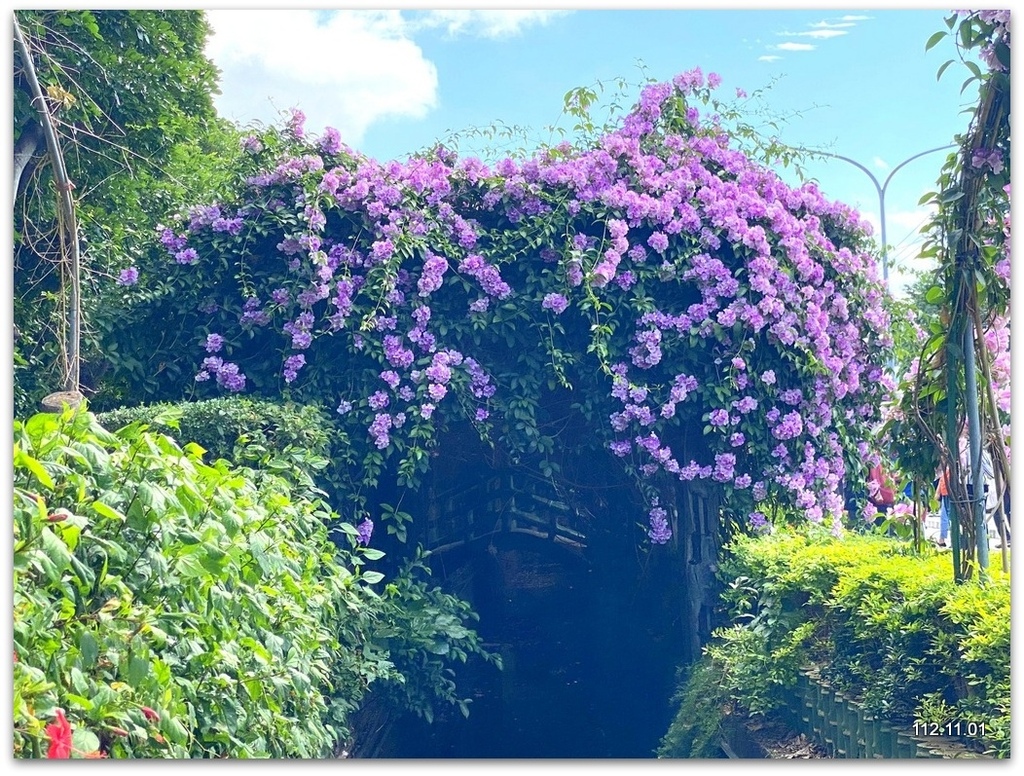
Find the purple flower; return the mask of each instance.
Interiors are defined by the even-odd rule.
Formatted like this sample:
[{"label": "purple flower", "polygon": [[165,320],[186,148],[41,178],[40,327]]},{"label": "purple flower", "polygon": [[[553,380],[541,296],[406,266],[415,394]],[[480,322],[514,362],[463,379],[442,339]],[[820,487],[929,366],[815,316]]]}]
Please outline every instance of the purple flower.
[{"label": "purple flower", "polygon": [[351,411],[353,407],[352,403],[344,399],[340,401],[338,406],[336,410],[340,415],[344,415]]},{"label": "purple flower", "polygon": [[207,336],[204,346],[206,351],[210,353],[216,353],[221,350],[225,339],[220,334],[212,333]]},{"label": "purple flower", "polygon": [[663,232],[653,232],[647,240],[649,246],[659,253],[664,253],[668,246],[668,238]]},{"label": "purple flower", "polygon": [[568,307],[568,301],[564,295],[557,293],[549,293],[544,298],[542,302],[542,308],[553,311],[556,315],[560,315]]},{"label": "purple flower", "polygon": [[758,405],[757,400],[750,396],[746,396],[732,404],[741,414],[746,414],[754,410]]},{"label": "purple flower", "polygon": [[709,421],[712,426],[722,427],[729,425],[729,415],[726,409],[715,409],[710,414]]},{"label": "purple flower", "polygon": [[489,412],[483,408],[477,408],[475,414],[475,420],[478,422],[483,422],[487,420],[489,416]]},{"label": "purple flower", "polygon": [[712,478],[719,482],[726,482],[732,479],[735,473],[736,455],[729,453],[715,455],[715,465]]},{"label": "purple flower", "polygon": [[298,371],[305,365],[305,356],[301,354],[297,354],[289,357],[285,360],[283,372],[284,378],[287,383],[291,383],[296,379]]},{"label": "purple flower", "polygon": [[423,266],[423,270],[417,284],[419,295],[425,297],[440,288],[443,282],[444,275],[449,266],[447,260],[442,257],[433,254],[429,254]]},{"label": "purple flower", "polygon": [[135,285],[138,281],[139,276],[138,269],[133,266],[122,270],[121,271],[117,280],[117,284],[123,286],[130,286]]},{"label": "purple flower", "polygon": [[190,265],[195,263],[198,259],[198,255],[194,248],[186,248],[174,254],[176,262],[183,265]]},{"label": "purple flower", "polygon": [[770,531],[770,525],[765,515],[760,512],[753,512],[748,514],[748,523],[753,531],[756,533],[766,533]]},{"label": "purple flower", "polygon": [[609,443],[609,447],[612,453],[618,457],[623,457],[629,454],[631,450],[631,443],[627,440],[617,440]]},{"label": "purple flower", "polygon": [[366,517],[357,527],[357,541],[362,545],[368,545],[372,536],[374,525],[373,521]]},{"label": "purple flower", "polygon": [[380,410],[386,408],[389,403],[389,399],[386,393],[382,391],[378,391],[369,396],[368,403],[371,409],[376,410]]},{"label": "purple flower", "polygon": [[368,428],[369,433],[374,442],[375,446],[379,449],[387,448],[390,443],[389,431],[392,426],[392,417],[386,413],[378,413]]},{"label": "purple flower", "polygon": [[672,535],[667,519],[666,509],[656,506],[649,511],[649,526],[648,535],[653,544],[664,544],[668,542]]},{"label": "purple flower", "polygon": [[233,363],[224,363],[217,371],[217,383],[221,386],[232,392],[239,392],[244,389],[246,381],[246,376],[240,372],[239,367]]},{"label": "purple flower", "polygon": [[319,147],[322,152],[330,155],[337,154],[341,147],[341,139],[340,132],[336,129],[332,127],[327,127],[319,141]]},{"label": "purple flower", "polygon": [[243,138],[240,142],[241,149],[250,154],[257,154],[262,151],[264,147],[259,138],[254,135],[250,135]]},{"label": "purple flower", "polygon": [[304,135],[304,125],[306,118],[305,114],[300,109],[292,109],[286,127],[289,133],[296,139],[301,139]]}]

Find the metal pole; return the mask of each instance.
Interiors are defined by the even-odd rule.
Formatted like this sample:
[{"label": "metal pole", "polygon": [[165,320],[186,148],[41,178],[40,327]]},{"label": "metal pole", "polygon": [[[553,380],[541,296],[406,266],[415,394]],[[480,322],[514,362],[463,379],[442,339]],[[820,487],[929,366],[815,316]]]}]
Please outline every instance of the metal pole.
[{"label": "metal pole", "polygon": [[972,316],[966,316],[966,323],[963,340],[965,376],[965,400],[967,407],[970,459],[970,468],[969,481],[973,483],[973,498],[972,509],[979,570],[979,578],[983,580],[986,576],[989,565],[989,544],[987,526],[985,518],[985,489],[986,483],[982,463],[983,457],[975,366],[974,322]]},{"label": "metal pole", "polygon": [[888,186],[896,172],[912,161],[922,156],[942,150],[958,147],[954,145],[946,145],[920,152],[902,161],[891,170],[883,183],[880,183],[872,171],[862,164],[851,158],[838,154],[821,151],[812,151],[811,153],[834,158],[847,162],[855,166],[866,174],[872,182],[878,195],[880,216],[881,250],[883,276],[886,286],[888,286],[888,248],[885,209],[885,196]]}]

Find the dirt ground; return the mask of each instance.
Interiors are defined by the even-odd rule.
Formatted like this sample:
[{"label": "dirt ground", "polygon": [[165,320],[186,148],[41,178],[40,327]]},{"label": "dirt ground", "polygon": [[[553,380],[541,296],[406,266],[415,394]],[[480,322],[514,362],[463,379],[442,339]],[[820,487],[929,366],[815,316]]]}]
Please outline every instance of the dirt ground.
[{"label": "dirt ground", "polygon": [[745,723],[751,737],[764,752],[768,759],[831,759],[824,749],[800,733],[796,733],[781,723],[759,720],[751,720]]}]

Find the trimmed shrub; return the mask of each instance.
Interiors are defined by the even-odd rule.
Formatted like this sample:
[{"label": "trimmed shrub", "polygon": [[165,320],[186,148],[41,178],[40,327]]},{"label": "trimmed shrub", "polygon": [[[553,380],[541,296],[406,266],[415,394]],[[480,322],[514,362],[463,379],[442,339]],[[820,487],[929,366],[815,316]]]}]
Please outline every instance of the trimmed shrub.
[{"label": "trimmed shrub", "polygon": [[727,708],[733,701],[752,713],[770,713],[784,707],[801,668],[812,667],[833,686],[858,699],[868,711],[881,714],[895,724],[970,722],[983,723],[985,736],[966,743],[997,757],[1009,757],[1010,707],[1010,579],[993,569],[987,582],[954,583],[947,556],[931,550],[915,555],[910,544],[875,535],[848,535],[839,540],[827,534],[778,531],[768,536],[735,538],[719,570],[732,623],[715,631],[700,670],[718,673],[717,698],[707,698],[707,679],[679,689],[680,713],[662,744],[661,756],[688,756],[680,745],[697,739],[698,727],[687,710],[695,703],[695,693],[708,708]]},{"label": "trimmed shrub", "polygon": [[232,396],[194,402],[162,403],[121,408],[97,414],[97,421],[107,429],[115,430],[134,422],[163,427],[176,439],[183,443],[195,442],[208,451],[212,459],[223,458],[233,461],[237,460],[240,446],[257,445],[262,448],[279,452],[290,446],[301,448],[316,456],[326,457],[329,453],[331,417],[315,406],[276,402],[260,399]]}]

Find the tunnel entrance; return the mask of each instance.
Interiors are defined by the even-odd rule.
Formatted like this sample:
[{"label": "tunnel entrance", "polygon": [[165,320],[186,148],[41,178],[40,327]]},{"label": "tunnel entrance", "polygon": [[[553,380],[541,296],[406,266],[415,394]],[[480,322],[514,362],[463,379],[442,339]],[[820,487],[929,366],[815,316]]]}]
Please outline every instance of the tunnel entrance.
[{"label": "tunnel entrance", "polygon": [[538,463],[492,456],[467,434],[443,448],[451,452],[433,461],[415,517],[411,539],[428,549],[433,579],[445,590],[469,602],[480,617],[476,629],[489,649],[502,655],[504,671],[481,660],[461,667],[455,680],[461,696],[472,700],[468,719],[454,706],[438,711],[432,724],[411,715],[366,726],[376,731],[350,753],[353,757],[446,759],[651,758],[671,720],[677,668],[695,659],[710,633],[718,589],[713,570],[721,542],[718,517],[720,493],[702,482],[681,483],[662,492],[673,535],[668,544],[652,546],[647,542],[645,501],[609,451],[588,449],[587,436],[580,430],[558,463],[558,477],[540,475]]},{"label": "tunnel entrance", "polygon": [[436,560],[435,576],[445,588],[471,601],[480,616],[478,630],[490,649],[502,654],[504,670],[482,662],[467,665],[458,678],[459,687],[472,701],[468,719],[457,708],[447,709],[430,724],[415,718],[399,720],[376,757],[407,758],[600,759],[604,758],[651,758],[671,719],[670,697],[675,687],[675,672],[687,648],[681,635],[681,590],[665,590],[665,576],[658,564],[638,565],[632,557],[595,565],[592,550],[562,547],[526,536],[499,533],[492,540]]}]

